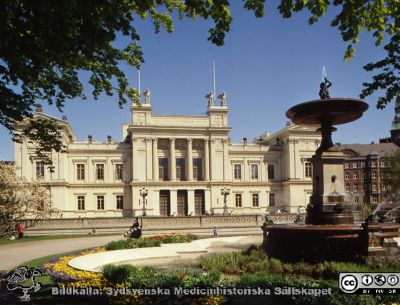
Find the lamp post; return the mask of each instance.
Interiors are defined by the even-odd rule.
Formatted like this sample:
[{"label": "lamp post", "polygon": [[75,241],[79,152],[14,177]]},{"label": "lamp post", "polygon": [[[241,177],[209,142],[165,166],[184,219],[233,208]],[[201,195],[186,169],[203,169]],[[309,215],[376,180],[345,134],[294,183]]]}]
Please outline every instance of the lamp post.
[{"label": "lamp post", "polygon": [[225,196],[224,197],[224,202],[223,215],[228,215],[227,198],[227,197],[230,193],[230,189],[227,188],[227,187],[223,187],[225,188],[221,189],[221,195]]},{"label": "lamp post", "polygon": [[140,195],[141,195],[143,199],[142,200],[143,205],[142,210],[143,211],[142,214],[144,216],[146,216],[146,208],[147,202],[146,198],[148,194],[148,190],[143,187],[144,188],[140,189]]}]

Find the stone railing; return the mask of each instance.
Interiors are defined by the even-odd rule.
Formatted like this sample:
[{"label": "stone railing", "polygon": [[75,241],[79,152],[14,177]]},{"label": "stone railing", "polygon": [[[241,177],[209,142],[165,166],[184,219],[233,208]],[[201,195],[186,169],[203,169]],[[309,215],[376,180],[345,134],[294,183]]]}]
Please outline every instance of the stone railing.
[{"label": "stone railing", "polygon": [[[148,216],[144,217],[138,217],[139,222],[142,226],[143,230],[175,229],[207,228],[211,228],[215,226],[219,228],[240,227],[261,227],[265,219],[263,215],[254,215],[231,215],[227,216],[217,215],[165,217]],[[128,229],[135,222],[135,217],[110,217],[108,218],[86,218],[64,219],[55,219],[39,220],[31,227],[26,230],[28,231],[74,230],[87,229]],[[296,218],[296,214],[284,213],[286,214],[272,214],[268,216],[274,223],[293,223]]]}]

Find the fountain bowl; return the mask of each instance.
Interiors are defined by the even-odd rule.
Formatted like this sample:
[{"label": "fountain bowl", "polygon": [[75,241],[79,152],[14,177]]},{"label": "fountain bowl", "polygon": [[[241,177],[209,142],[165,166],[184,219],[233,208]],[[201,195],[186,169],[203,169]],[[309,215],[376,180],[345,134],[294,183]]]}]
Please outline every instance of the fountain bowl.
[{"label": "fountain bowl", "polygon": [[328,122],[332,125],[339,125],[354,121],[361,117],[363,113],[369,108],[368,104],[359,99],[347,98],[332,98],[328,99],[321,99],[305,102],[292,107],[286,112],[286,116],[292,120],[292,122],[298,125],[309,125],[320,124],[324,122]]}]

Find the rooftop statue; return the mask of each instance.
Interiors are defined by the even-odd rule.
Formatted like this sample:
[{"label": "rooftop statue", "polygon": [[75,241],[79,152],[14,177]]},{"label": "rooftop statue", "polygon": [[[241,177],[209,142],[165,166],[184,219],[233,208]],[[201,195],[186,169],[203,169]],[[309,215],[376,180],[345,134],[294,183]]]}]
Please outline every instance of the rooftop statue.
[{"label": "rooftop statue", "polygon": [[221,101],[221,106],[226,106],[226,98],[227,96],[225,90],[223,93],[218,96],[218,99],[222,100]]},{"label": "rooftop statue", "polygon": [[208,98],[208,106],[213,105],[215,105],[214,100],[214,96],[213,92],[209,92],[205,97],[207,100]]},{"label": "rooftop statue", "polygon": [[150,99],[151,93],[150,89],[146,89],[143,94],[145,97],[145,102],[146,104],[150,104]]}]

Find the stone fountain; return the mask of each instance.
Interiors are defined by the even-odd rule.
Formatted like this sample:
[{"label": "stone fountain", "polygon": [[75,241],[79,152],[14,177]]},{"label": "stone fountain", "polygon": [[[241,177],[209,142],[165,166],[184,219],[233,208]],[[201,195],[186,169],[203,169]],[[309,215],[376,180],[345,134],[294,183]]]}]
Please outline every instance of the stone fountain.
[{"label": "stone fountain", "polygon": [[331,84],[325,77],[325,82],[321,84],[320,99],[299,104],[291,108],[285,113],[296,125],[320,125],[319,131],[322,135],[321,144],[311,159],[313,170],[313,192],[308,205],[305,224],[297,224],[277,225],[265,223],[262,228],[264,232],[264,239],[263,246],[268,256],[287,261],[308,261],[312,262],[328,260],[351,261],[361,261],[370,255],[382,255],[392,251],[398,244],[392,239],[399,235],[400,225],[392,224],[372,224],[367,221],[363,224],[355,224],[352,209],[351,203],[347,202],[344,191],[344,177],[343,162],[346,156],[340,151],[335,150],[332,140],[332,132],[337,131],[334,126],[351,122],[361,117],[363,113],[368,109],[368,105],[362,100],[349,98],[330,98],[327,89]]}]

